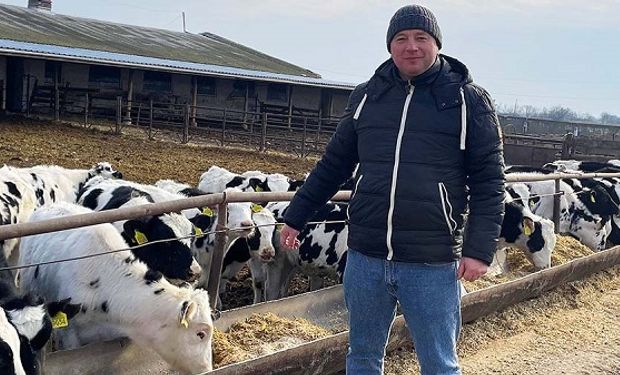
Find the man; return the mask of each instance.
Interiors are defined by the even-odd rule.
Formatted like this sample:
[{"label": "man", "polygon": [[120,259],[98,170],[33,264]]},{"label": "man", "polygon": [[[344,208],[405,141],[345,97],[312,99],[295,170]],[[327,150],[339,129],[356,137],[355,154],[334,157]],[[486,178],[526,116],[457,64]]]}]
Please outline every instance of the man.
[{"label": "man", "polygon": [[455,348],[461,324],[459,279],[475,280],[485,273],[493,257],[502,222],[504,185],[502,143],[498,121],[491,99],[486,91],[473,83],[465,65],[453,58],[438,53],[443,43],[440,30],[432,11],[418,4],[400,8],[391,19],[387,33],[387,47],[392,57],[380,66],[369,81],[358,86],[351,95],[344,115],[324,154],[290,204],[281,234],[282,245],[295,248],[300,242],[295,238],[313,213],[337,191],[339,185],[349,177],[357,164],[356,181],[349,205],[349,229],[347,261],[344,277],[344,289],[350,328],[347,370],[349,374],[381,374],[389,330],[399,303],[412,334],[422,374],[461,374]]}]

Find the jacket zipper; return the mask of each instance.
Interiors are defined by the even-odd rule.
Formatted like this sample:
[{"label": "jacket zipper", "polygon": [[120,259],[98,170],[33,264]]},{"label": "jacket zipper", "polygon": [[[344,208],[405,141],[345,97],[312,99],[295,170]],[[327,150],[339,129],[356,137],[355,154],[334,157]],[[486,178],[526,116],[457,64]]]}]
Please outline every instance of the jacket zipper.
[{"label": "jacket zipper", "polygon": [[414,87],[409,80],[408,87],[408,94],[406,98],[402,114],[395,152],[395,159],[393,168],[390,197],[390,202],[387,219],[387,231],[386,242],[388,250],[387,260],[391,260],[393,256],[393,248],[391,243],[393,231],[393,215],[395,204],[396,183],[398,175],[399,161],[402,142],[408,110],[414,91]]},{"label": "jacket zipper", "polygon": [[[354,192],[353,190],[351,197],[350,195],[349,203],[352,201],[357,192],[358,188],[359,185],[363,177],[364,177],[362,173],[357,181],[354,188]],[[350,203],[347,207],[347,212],[346,210],[347,216],[347,220],[350,220],[350,212],[349,214]]]},{"label": "jacket zipper", "polygon": [[446,223],[451,235],[453,236],[457,226],[457,222],[453,219],[452,214],[453,209],[449,199],[448,191],[443,182],[439,182],[438,185],[440,198],[443,212]]}]

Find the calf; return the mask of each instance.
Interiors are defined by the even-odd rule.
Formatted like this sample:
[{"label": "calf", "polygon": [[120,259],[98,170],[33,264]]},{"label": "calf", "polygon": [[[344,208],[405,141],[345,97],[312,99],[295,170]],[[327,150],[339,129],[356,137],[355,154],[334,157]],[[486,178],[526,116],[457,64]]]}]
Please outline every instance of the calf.
[{"label": "calf", "polygon": [[[0,271],[0,374],[40,374],[44,364],[45,354],[45,346],[51,335],[53,326],[51,317],[61,312],[65,315],[67,319],[71,319],[80,310],[80,305],[70,304],[68,299],[60,302],[44,303],[42,299],[30,294],[20,295],[16,288],[12,274],[8,271]],[[7,264],[4,255],[0,252],[0,268],[6,268]]]},{"label": "calf", "polygon": [[[116,221],[114,225],[130,246],[145,245],[132,250],[133,254],[147,265],[150,269],[160,272],[170,280],[195,281],[199,279],[201,272],[201,268],[198,262],[193,258],[194,251],[193,247],[195,242],[193,236],[199,234],[195,227],[186,217],[179,213],[170,213],[154,216],[147,216],[137,219]],[[141,186],[137,184],[121,180],[112,180],[94,179],[82,189],[78,198],[78,203],[95,211],[101,211],[123,207],[131,207],[155,202],[154,197]],[[174,239],[169,241],[158,242],[156,241]]]},{"label": "calf", "polygon": [[514,201],[510,195],[506,193],[505,204],[504,202],[505,212],[501,229],[498,247],[499,252],[503,251],[503,247],[512,246],[522,250],[530,262],[538,269],[546,268],[551,266],[551,255],[556,243],[556,237],[554,231],[554,225],[552,221],[541,217],[532,213],[529,208]]},{"label": "calf", "polygon": [[[212,207],[204,207],[197,216],[188,216],[190,220],[204,232],[208,233],[204,238],[196,239],[197,249],[195,255],[199,263],[203,267],[204,273],[196,285],[206,289],[210,272],[213,254],[215,250],[215,244],[218,216],[219,214],[217,205]],[[242,244],[246,242],[245,240],[255,241],[254,236],[258,235],[260,240],[260,234],[254,228],[253,212],[252,207],[257,206],[247,202],[236,202],[227,204],[227,221],[226,225],[229,230],[225,247],[228,249],[230,245],[238,242]],[[159,180],[155,185],[172,193],[179,194],[186,197],[206,195],[206,193],[199,189],[194,188],[189,185],[180,183],[170,180]],[[239,191],[232,188],[228,188],[224,191]]]},{"label": "calf", "polygon": [[[58,333],[57,344],[60,349],[72,349],[94,342],[127,336],[139,345],[151,348],[174,368],[192,374],[205,372],[212,369],[211,350],[213,327],[207,291],[175,287],[164,279],[160,273],[152,270],[130,253],[116,252],[103,256],[28,268],[23,271],[21,277],[22,288],[38,293],[49,299],[69,299],[82,304],[82,310],[74,318],[69,327]],[[35,235],[24,238],[21,245],[19,263],[23,265],[91,255],[101,252],[118,250],[127,247],[124,239],[111,224],[102,224],[68,231]],[[38,209],[30,219],[34,222],[93,212],[86,208],[67,203],[60,203]]]},{"label": "calf", "polygon": [[35,192],[39,206],[49,203],[60,201],[71,202],[76,202],[77,198],[79,192],[86,183],[95,176],[99,176],[103,178],[122,178],[122,173],[113,169],[109,162],[99,162],[89,170],[83,169],[69,169],[53,165],[40,165],[27,168],[10,168],[16,173],[25,181],[31,185]]},{"label": "calf", "polygon": [[283,192],[297,190],[304,181],[295,181],[282,174],[277,173],[273,174],[268,174],[258,171],[248,171],[241,174],[236,174],[218,166],[212,166],[200,176],[198,187],[199,189],[208,193],[218,193],[223,191],[227,188],[237,188],[243,191],[266,192],[272,191],[274,192],[278,191]]},{"label": "calf", "polygon": [[220,294],[224,291],[226,285],[241,269],[247,262],[251,271],[254,294],[254,303],[263,302],[265,297],[264,286],[266,276],[263,267],[263,261],[268,262],[275,257],[274,236],[276,229],[276,220],[273,214],[269,210],[265,209],[258,205],[254,205],[252,219],[257,226],[256,233],[253,237],[234,241],[227,251],[225,255],[220,285]]},{"label": "calf", "polygon": [[[36,207],[37,203],[34,191],[30,185],[21,178],[9,167],[3,166],[0,170],[0,225],[14,224],[27,222],[30,216]],[[0,249],[6,259],[10,259],[13,253],[17,248],[19,239],[9,239],[5,240],[0,240]]]},{"label": "calf", "polygon": [[[564,194],[560,195],[560,223],[559,232],[569,234],[576,238],[594,251],[599,251],[604,249],[610,230],[608,219],[613,209],[609,206],[610,196],[605,192],[579,187],[582,191],[577,191],[563,179],[560,183],[560,191]],[[521,202],[524,206],[529,207],[531,212],[549,220],[553,220],[553,205],[555,190],[555,181],[540,181],[538,182],[529,182],[517,185],[525,188],[510,188],[511,184],[508,185],[508,190],[515,200]],[[577,188],[577,184],[572,184]]]},{"label": "calf", "polygon": [[[274,240],[276,251],[275,257],[270,259],[266,256],[260,257],[265,265],[266,278],[265,287],[266,300],[272,300],[286,296],[290,280],[295,270],[300,268],[311,275],[311,289],[314,290],[322,284],[322,275],[326,272],[335,274],[341,279],[344,272],[346,261],[348,227],[346,226],[348,204],[328,202],[309,220],[313,222],[323,222],[338,221],[338,223],[322,223],[306,225],[299,235],[300,245],[298,250],[281,249],[279,242],[279,233],[276,233]],[[266,208],[272,211],[276,219],[282,219],[288,206],[289,202],[275,202],[269,204]]]}]

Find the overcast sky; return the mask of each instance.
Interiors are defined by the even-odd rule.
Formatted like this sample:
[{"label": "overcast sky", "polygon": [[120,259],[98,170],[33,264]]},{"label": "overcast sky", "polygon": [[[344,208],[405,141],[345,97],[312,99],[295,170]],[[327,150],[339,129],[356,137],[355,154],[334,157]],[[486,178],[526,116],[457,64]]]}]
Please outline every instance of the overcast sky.
[{"label": "overcast sky", "polygon": [[[457,0],[419,1],[433,10],[438,19],[443,35],[443,53],[457,58],[468,66],[475,81],[487,89],[498,103],[549,107],[560,105],[597,116],[604,112],[620,115],[620,1],[616,0]],[[380,63],[389,57],[385,42],[387,25],[394,11],[409,2],[386,0],[153,0],[53,0],[53,11],[57,13],[137,25],[182,31],[182,12],[186,12],[187,30],[193,33],[208,31],[311,70],[328,79],[359,84],[368,79]],[[28,0],[0,0],[6,4],[26,6]]]}]

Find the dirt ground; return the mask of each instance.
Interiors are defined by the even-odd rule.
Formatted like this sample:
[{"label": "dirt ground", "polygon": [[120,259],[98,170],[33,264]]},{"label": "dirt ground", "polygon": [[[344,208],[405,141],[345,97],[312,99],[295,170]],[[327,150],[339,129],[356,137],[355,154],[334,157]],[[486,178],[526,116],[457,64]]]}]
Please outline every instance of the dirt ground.
[{"label": "dirt ground", "polygon": [[[563,288],[463,327],[459,352],[464,374],[620,374],[620,267],[613,270]],[[278,172],[299,178],[313,167],[315,161],[274,153],[266,154],[238,149],[189,145],[182,146],[177,143],[148,141],[143,134],[115,136],[108,132],[20,119],[0,119],[0,164],[27,166],[38,164],[55,164],[71,168],[88,168],[98,161],[109,161],[130,180],[149,183],[166,177],[195,185],[201,173],[213,164],[237,172],[257,169],[266,172]],[[417,374],[415,358],[406,347],[402,350],[389,356],[386,365],[386,374]],[[241,274],[237,284],[230,287],[232,293],[225,302],[231,307],[248,303],[251,296],[247,274]],[[306,281],[299,277],[294,286],[296,292],[304,291]]]}]

